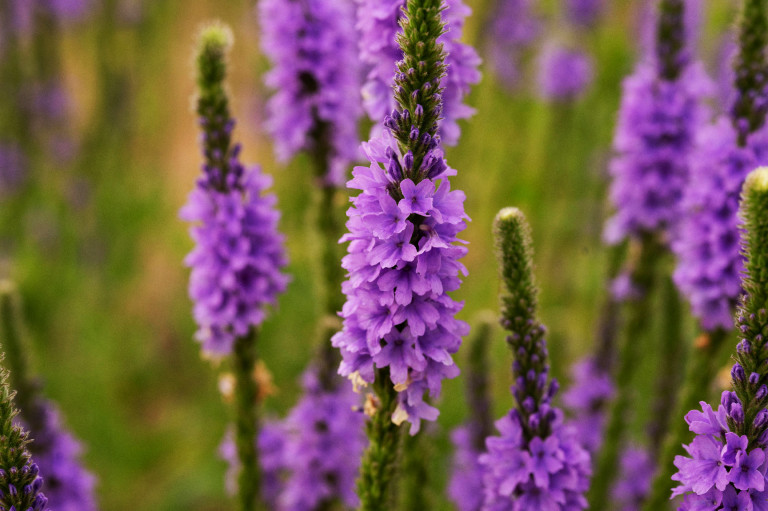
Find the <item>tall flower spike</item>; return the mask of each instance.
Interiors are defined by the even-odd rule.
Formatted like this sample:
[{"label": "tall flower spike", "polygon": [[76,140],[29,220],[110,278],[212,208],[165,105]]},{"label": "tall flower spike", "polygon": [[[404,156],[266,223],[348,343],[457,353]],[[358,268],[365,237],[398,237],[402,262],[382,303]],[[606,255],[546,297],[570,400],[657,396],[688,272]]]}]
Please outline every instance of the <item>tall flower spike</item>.
[{"label": "tall flower spike", "polygon": [[190,230],[197,245],[184,262],[191,267],[190,295],[195,303],[194,313],[199,327],[197,338],[202,341],[204,355],[212,357],[231,355],[235,381],[236,426],[235,439],[241,468],[239,480],[239,506],[242,511],[252,510],[257,505],[260,486],[259,463],[254,441],[258,431],[257,397],[259,392],[253,375],[257,357],[256,348],[257,329],[264,319],[267,307],[275,303],[277,294],[284,290],[287,279],[280,271],[286,263],[282,237],[277,230],[278,213],[275,209],[275,197],[263,194],[271,181],[256,167],[247,169],[238,161],[240,147],[230,142],[234,121],[230,116],[223,84],[226,73],[225,56],[231,44],[231,33],[227,27],[213,24],[201,32],[197,59],[199,95],[197,108],[203,130],[204,172],[180,214],[183,219],[197,223]]},{"label": "tall flower spike", "polygon": [[486,442],[487,452],[479,457],[484,469],[484,511],[506,511],[535,509],[560,510],[584,510],[587,504],[584,494],[589,485],[590,456],[577,440],[575,431],[563,424],[563,413],[551,403],[558,390],[557,381],[549,378],[549,364],[545,336],[546,329],[536,318],[537,292],[532,273],[532,252],[528,225],[523,214],[515,208],[505,208],[499,212],[494,223],[497,257],[500,264],[502,324],[510,333],[506,340],[515,357],[512,369],[514,383],[512,388],[517,406],[496,423],[500,436],[489,437]]},{"label": "tall flower spike", "polygon": [[332,340],[343,356],[340,372],[358,384],[373,384],[376,395],[368,398],[366,409],[372,417],[367,429],[370,443],[363,460],[358,488],[362,510],[384,509],[397,453],[398,425],[408,419],[412,435],[418,432],[421,419],[435,420],[439,412],[425,401],[427,392],[432,399],[439,396],[442,380],[459,374],[451,355],[457,352],[468,326],[454,317],[463,305],[446,294],[457,289],[465,269],[458,260],[466,254],[466,248],[456,245],[458,233],[465,228],[464,193],[450,190],[449,176],[456,173],[446,165],[437,132],[442,108],[442,79],[445,71],[443,47],[437,40],[443,32],[440,0],[409,0],[398,41],[405,57],[398,64],[394,90],[398,106],[385,121],[382,135],[362,145],[371,166],[355,168],[348,187],[361,190],[352,200],[346,234],[341,240],[351,242],[341,264],[349,273],[342,287],[347,299],[342,311],[343,329]]},{"label": "tall flower spike", "polygon": [[261,31],[261,46],[272,63],[272,70],[265,76],[266,84],[275,91],[267,105],[268,114],[267,129],[273,138],[279,159],[285,162],[303,150],[312,153],[323,162],[328,171],[325,177],[330,183],[341,185],[345,182],[347,165],[357,158],[357,123],[362,113],[360,98],[359,60],[354,31],[349,28],[355,23],[352,2],[332,0],[263,0],[258,8]]},{"label": "tall flower spike", "polygon": [[538,69],[537,76],[538,87],[537,91],[541,98],[548,101],[569,102],[578,99],[586,90],[592,82],[594,77],[593,62],[591,56],[579,49],[566,46],[556,41],[550,41],[542,49],[537,62]]},{"label": "tall flower spike", "polygon": [[768,18],[766,11],[768,4],[765,0],[745,0],[741,13],[739,37],[739,50],[735,63],[735,83],[737,91],[737,95],[731,111],[731,116],[738,134],[739,146],[745,146],[748,135],[758,130],[764,125],[768,103],[765,92],[768,85],[768,64],[765,53],[768,42]]},{"label": "tall flower spike", "polygon": [[42,492],[43,482],[38,465],[33,462],[27,447],[31,440],[27,432],[13,422],[18,413],[14,406],[14,395],[11,391],[8,383],[9,375],[8,370],[0,367],[0,511],[14,511],[19,510],[30,511],[50,511],[48,507],[48,500]]},{"label": "tall flower spike", "polygon": [[95,477],[84,468],[81,457],[82,446],[64,426],[58,407],[41,395],[39,382],[29,376],[27,346],[23,339],[15,286],[7,281],[0,281],[0,341],[7,351],[6,364],[12,369],[11,378],[17,391],[16,400],[21,411],[15,420],[17,425],[34,434],[36,440],[27,447],[46,479],[46,494],[55,504],[58,511],[95,511],[97,507],[94,491]]},{"label": "tall flower spike", "polygon": [[488,351],[493,329],[493,319],[484,317],[475,329],[468,359],[468,369],[466,381],[466,390],[469,407],[469,419],[466,424],[454,430],[451,435],[455,451],[453,457],[452,472],[447,492],[459,511],[480,511],[483,501],[482,476],[483,472],[478,458],[485,448],[485,439],[492,434],[492,418],[489,383]]},{"label": "tall flower spike", "polygon": [[533,12],[533,0],[498,0],[489,17],[489,24],[487,41],[489,60],[494,69],[498,79],[507,89],[512,90],[519,86],[523,77],[522,62],[525,51],[531,47],[541,32],[541,24]]},{"label": "tall flower spike", "polygon": [[[375,122],[374,135],[380,128],[380,122],[397,106],[391,93],[396,63],[403,58],[402,49],[398,47],[397,36],[407,0],[356,0],[358,4],[357,27],[360,37],[360,51],[361,59],[368,69],[363,91],[364,104],[369,117]],[[439,37],[438,42],[444,44],[446,73],[440,84],[443,89],[443,121],[440,126],[440,135],[446,144],[452,146],[457,144],[460,134],[458,120],[471,118],[475,111],[463,102],[473,85],[480,81],[479,65],[481,61],[475,49],[461,41],[464,22],[471,11],[462,0],[445,0],[444,20],[445,32]]]},{"label": "tall flower spike", "polygon": [[737,330],[740,340],[736,347],[735,363],[731,371],[732,391],[723,392],[721,403],[715,411],[706,402],[701,402],[702,411],[692,410],[685,417],[691,431],[696,434],[694,440],[686,446],[687,456],[677,456],[674,462],[679,471],[671,478],[680,483],[671,495],[686,495],[680,510],[715,509],[719,503],[726,509],[751,509],[760,510],[768,508],[768,485],[766,481],[766,449],[768,445],[768,377],[765,335],[768,331],[768,232],[768,167],[762,167],[750,173],[744,184],[741,211],[745,232],[743,236],[743,252],[746,259],[746,268],[743,285],[745,292],[737,314]]}]

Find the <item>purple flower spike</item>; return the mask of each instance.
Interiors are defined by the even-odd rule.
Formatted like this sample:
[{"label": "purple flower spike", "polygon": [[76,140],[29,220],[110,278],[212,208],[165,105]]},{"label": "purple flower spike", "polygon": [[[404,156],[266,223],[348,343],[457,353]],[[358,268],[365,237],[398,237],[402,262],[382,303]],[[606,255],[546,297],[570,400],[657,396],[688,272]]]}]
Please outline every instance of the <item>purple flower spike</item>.
[{"label": "purple flower spike", "polygon": [[[392,94],[396,62],[402,59],[403,55],[396,41],[397,34],[401,31],[398,23],[402,15],[402,8],[406,5],[406,0],[356,0],[358,5],[357,16],[357,28],[359,35],[360,58],[366,66],[367,75],[363,90],[363,100],[366,111],[375,124],[373,135],[380,133],[380,124],[395,108],[395,100]],[[460,130],[457,120],[470,118],[476,111],[462,102],[472,86],[480,81],[479,67],[481,60],[474,48],[461,42],[464,21],[472,12],[461,0],[445,0],[446,8],[443,14],[447,32],[437,40],[444,45],[446,73],[441,82],[443,89],[443,113],[439,133],[444,143],[451,146],[458,142]]]},{"label": "purple flower spike", "polygon": [[328,151],[328,180],[336,185],[345,182],[347,165],[359,157],[356,148],[358,143],[357,122],[362,114],[360,101],[359,62],[354,31],[349,29],[354,23],[354,12],[350,2],[331,0],[307,0],[303,1],[265,0],[259,3],[259,18],[261,22],[261,46],[273,65],[265,80],[267,85],[275,91],[267,106],[268,112],[267,129],[273,138],[278,158],[286,162],[301,151]]},{"label": "purple flower spike", "polygon": [[565,0],[565,11],[567,19],[573,24],[579,26],[589,28],[596,24],[604,8],[604,0]]},{"label": "purple flower spike", "polygon": [[705,329],[729,328],[733,325],[732,314],[741,292],[741,277],[744,265],[740,251],[738,207],[742,184],[748,172],[761,165],[768,164],[768,129],[764,128],[748,136],[745,148],[737,146],[737,135],[729,118],[723,117],[713,124],[702,128],[697,136],[696,146],[690,158],[690,172],[693,177],[685,190],[683,206],[686,213],[682,220],[673,248],[678,257],[678,265],[674,274],[675,282],[690,302],[693,312]]},{"label": "purple flower spike", "polygon": [[[463,209],[464,193],[451,190],[447,177],[456,172],[446,166],[440,174],[415,183],[409,178],[397,183],[386,171],[392,161],[403,164],[397,143],[387,129],[381,135],[362,146],[371,163],[370,167],[355,167],[348,187],[361,190],[348,213],[348,233],[341,240],[351,242],[341,265],[349,272],[342,289],[348,298],[342,312],[344,327],[332,340],[334,346],[340,348],[343,359],[340,370],[342,375],[373,383],[374,368],[388,368],[392,383],[399,391],[399,404],[394,421],[411,421],[411,434],[417,433],[421,419],[434,420],[438,411],[424,402],[425,391],[435,398],[439,393],[442,379],[457,376],[458,370],[452,359],[468,329],[466,324],[453,318],[463,305],[449,297],[446,293],[457,289],[465,269],[458,261],[466,252],[466,248],[455,245],[458,233],[464,229],[467,217]],[[437,145],[429,154],[442,160],[442,151]],[[392,206],[396,199],[398,212]]]},{"label": "purple flower spike", "polygon": [[491,18],[489,33],[489,58],[500,81],[509,89],[513,89],[518,86],[522,78],[521,63],[522,53],[532,45],[541,31],[541,24],[533,13],[532,0],[503,0],[496,3],[496,7]]},{"label": "purple flower spike", "polygon": [[639,511],[650,489],[656,467],[647,450],[636,447],[629,447],[622,451],[620,473],[612,492],[616,504],[621,511]]},{"label": "purple flower spike", "polygon": [[602,437],[605,421],[605,405],[613,396],[615,391],[611,376],[599,369],[592,358],[586,358],[573,367],[573,382],[571,386],[563,395],[563,402],[565,406],[573,415],[572,425],[576,431],[578,437],[585,449],[592,453],[598,450],[602,442]]},{"label": "purple flower spike", "polygon": [[449,495],[460,511],[480,511],[483,501],[482,468],[478,458],[479,454],[473,442],[472,433],[470,427],[461,427],[452,432],[451,437],[455,450],[452,474],[448,489]]},{"label": "purple flower spike", "polygon": [[539,93],[543,100],[565,102],[575,100],[583,94],[592,82],[594,73],[592,60],[590,56],[580,50],[566,47],[556,42],[550,42],[542,50],[538,60],[538,69],[537,80]]}]

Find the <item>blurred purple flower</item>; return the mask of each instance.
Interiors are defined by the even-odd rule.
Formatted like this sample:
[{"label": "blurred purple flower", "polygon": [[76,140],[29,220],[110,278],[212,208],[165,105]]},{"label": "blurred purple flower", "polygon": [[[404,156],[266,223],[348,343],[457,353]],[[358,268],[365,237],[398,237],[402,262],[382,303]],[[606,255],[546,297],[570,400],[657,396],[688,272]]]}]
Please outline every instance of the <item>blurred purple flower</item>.
[{"label": "blurred purple flower", "polygon": [[655,464],[645,449],[630,446],[623,450],[621,458],[620,472],[612,491],[613,497],[620,511],[639,511],[650,490],[655,470]]},{"label": "blurred purple flower", "polygon": [[447,492],[459,511],[480,511],[483,501],[483,471],[479,461],[479,452],[473,443],[473,436],[469,427],[459,427],[452,432],[451,438],[455,451],[452,462],[451,476]]},{"label": "blurred purple flower", "polygon": [[[81,456],[82,448],[79,442],[67,431],[62,423],[58,408],[49,401],[38,402],[42,416],[37,418],[35,430],[29,433],[35,440],[28,445],[34,462],[39,466],[44,478],[44,488],[46,496],[57,511],[94,511],[98,509],[94,492],[96,481],[95,477],[83,467]],[[17,417],[17,421],[27,427],[23,414]]]},{"label": "blurred purple flower", "polygon": [[20,148],[16,143],[8,142],[0,142],[0,197],[5,197],[12,195],[18,191],[27,177],[27,160]]},{"label": "blurred purple flower", "polygon": [[[424,177],[413,189],[415,201],[402,198],[414,186],[410,179],[403,180],[402,170],[412,167],[412,154],[400,155],[398,145],[387,128],[382,135],[362,145],[371,165],[355,167],[348,187],[362,191],[352,199],[353,206],[348,210],[348,232],[341,240],[349,243],[348,252],[341,264],[348,272],[348,279],[341,288],[348,298],[340,315],[344,318],[344,328],[332,338],[333,345],[340,349],[343,357],[340,374],[370,383],[374,381],[375,368],[388,368],[391,381],[399,391],[399,403],[393,420],[399,423],[404,420],[411,421],[411,434],[418,432],[421,419],[435,420],[439,412],[424,400],[425,391],[435,398],[439,395],[442,379],[457,376],[458,370],[451,357],[458,349],[469,326],[453,317],[463,306],[446,294],[460,287],[460,274],[466,274],[465,267],[457,261],[466,254],[466,248],[456,245],[458,233],[465,228],[464,195],[462,191],[451,191],[447,177],[456,173],[446,166],[438,138],[427,140],[430,148],[421,168]],[[395,198],[399,199],[397,207],[406,218],[388,212]],[[426,209],[425,215],[411,212]]]},{"label": "blurred purple flower", "polygon": [[592,82],[594,70],[592,58],[581,50],[567,47],[555,42],[550,42],[544,46],[538,58],[537,91],[541,98],[548,101],[566,102],[573,101],[583,94]]},{"label": "blurred purple flower", "polygon": [[615,393],[614,385],[610,376],[597,368],[595,362],[590,356],[573,365],[573,381],[570,387],[563,395],[563,403],[573,417],[571,423],[579,440],[587,451],[594,453],[601,447],[605,420],[605,406]]},{"label": "blurred purple flower", "polygon": [[644,233],[673,231],[682,214],[682,198],[689,174],[689,155],[693,149],[696,132],[709,119],[709,111],[703,101],[712,91],[713,87],[700,64],[686,66],[677,80],[671,81],[659,78],[656,64],[647,61],[639,64],[634,73],[624,81],[623,92],[618,124],[614,138],[615,157],[610,167],[612,179],[610,196],[617,210],[606,226],[605,237],[609,243],[617,243],[629,237],[638,237]]},{"label": "blurred purple flower", "polygon": [[359,61],[354,31],[349,28],[355,23],[352,2],[332,0],[263,0],[259,5],[259,17],[261,24],[261,46],[273,65],[265,79],[266,83],[274,92],[267,105],[268,112],[267,129],[273,138],[278,158],[285,163],[300,151],[327,152],[328,178],[331,183],[341,184],[345,181],[347,165],[358,157],[357,123],[362,113],[360,94]]},{"label": "blurred purple flower", "polygon": [[282,455],[288,476],[277,509],[284,511],[313,511],[322,508],[322,504],[331,502],[337,499],[347,508],[354,508],[359,504],[355,491],[355,483],[365,442],[364,425],[364,416],[360,408],[360,397],[347,385],[339,385],[336,390],[323,389],[312,370],[304,375],[304,396],[290,413],[284,423],[285,440],[284,451]]},{"label": "blurred purple flower", "polygon": [[532,0],[498,0],[490,20],[488,43],[489,60],[501,82],[509,89],[515,88],[521,80],[522,74],[520,69],[522,53],[530,47],[541,31],[541,24],[532,11]]},{"label": "blurred purple flower", "polygon": [[604,9],[604,0],[565,0],[565,13],[569,22],[575,25],[588,28],[594,26],[597,22]]},{"label": "blurred purple flower", "polygon": [[729,118],[723,117],[713,124],[702,128],[698,134],[695,148],[690,158],[690,179],[683,198],[685,215],[681,221],[679,232],[673,243],[673,248],[678,257],[678,264],[674,274],[675,282],[690,302],[694,314],[706,330],[731,327],[733,309],[741,293],[741,278],[743,267],[743,258],[740,252],[738,208],[742,184],[748,172],[761,165],[768,164],[768,129],[764,128],[748,136],[745,148],[737,146],[737,135]]},{"label": "blurred purple flower", "polygon": [[[366,81],[363,87],[363,100],[366,111],[375,124],[373,134],[378,136],[381,122],[395,107],[395,100],[392,93],[396,62],[402,59],[402,52],[397,45],[396,36],[401,31],[398,22],[402,14],[401,8],[405,5],[405,0],[357,0],[357,28],[359,35],[360,57],[367,71]],[[480,81],[479,67],[481,60],[474,48],[460,41],[466,17],[472,13],[462,0],[445,0],[446,9],[443,14],[447,32],[437,40],[444,45],[446,74],[441,83],[443,87],[443,120],[440,126],[439,133],[447,145],[456,145],[461,134],[457,120],[470,118],[476,111],[462,102],[472,86]]]}]

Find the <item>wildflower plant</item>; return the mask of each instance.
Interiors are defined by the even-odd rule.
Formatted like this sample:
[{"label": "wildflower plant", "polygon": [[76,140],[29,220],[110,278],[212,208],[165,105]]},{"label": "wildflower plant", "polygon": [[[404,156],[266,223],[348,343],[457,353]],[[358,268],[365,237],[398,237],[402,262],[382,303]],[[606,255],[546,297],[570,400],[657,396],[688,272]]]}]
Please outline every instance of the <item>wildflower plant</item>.
[{"label": "wildflower plant", "polygon": [[383,134],[362,145],[371,166],[355,168],[348,187],[361,190],[352,200],[346,234],[341,240],[350,243],[342,264],[349,274],[342,288],[348,300],[342,309],[343,329],[332,338],[343,357],[339,372],[359,385],[372,385],[375,395],[369,395],[366,408],[371,418],[367,428],[370,444],[363,458],[358,489],[362,510],[384,510],[396,460],[400,423],[410,421],[412,435],[418,432],[421,419],[434,420],[439,412],[427,402],[426,394],[435,399],[439,394],[442,380],[459,374],[451,355],[457,351],[468,326],[454,317],[463,305],[446,294],[457,289],[465,269],[458,261],[467,251],[457,244],[457,235],[465,226],[464,193],[451,190],[447,177],[456,173],[446,165],[437,128],[443,111],[442,81],[445,71],[443,45],[437,40],[443,33],[442,2],[435,0],[409,0],[401,24],[404,32],[397,38],[404,56],[397,64],[394,92],[397,106],[384,122]]},{"label": "wildflower plant", "polygon": [[243,511],[253,509],[257,504],[261,481],[255,440],[258,430],[257,400],[259,395],[258,383],[254,377],[257,358],[256,344],[259,326],[265,318],[269,306],[275,304],[277,295],[285,289],[287,278],[280,272],[286,263],[282,235],[276,230],[279,214],[275,208],[275,196],[264,194],[271,181],[257,167],[247,168],[239,162],[240,146],[230,143],[234,122],[229,113],[228,102],[223,83],[226,73],[225,56],[231,45],[231,33],[227,27],[214,24],[204,29],[200,35],[197,59],[199,93],[197,109],[203,134],[202,143],[205,160],[203,172],[179,216],[195,224],[190,231],[197,245],[184,262],[192,268],[189,291],[194,304],[194,315],[199,327],[197,337],[206,356],[214,358],[231,356],[235,382],[234,398],[236,411],[235,443],[240,464],[239,487],[239,506]]},{"label": "wildflower plant", "polygon": [[744,229],[742,248],[745,259],[744,294],[736,317],[737,331],[740,339],[736,347],[735,362],[731,370],[731,390],[723,392],[721,402],[716,411],[706,402],[701,402],[701,411],[693,410],[686,415],[686,421],[696,438],[686,446],[687,456],[677,456],[674,462],[679,471],[672,478],[681,484],[673,491],[673,495],[686,495],[681,510],[700,509],[705,506],[710,509],[768,509],[768,488],[766,484],[766,460],[765,449],[768,445],[768,390],[766,368],[765,336],[768,323],[768,259],[768,168],[762,167],[750,173],[744,184],[741,212]]},{"label": "wildflower plant", "polygon": [[577,439],[574,430],[564,424],[562,411],[551,403],[559,388],[557,381],[549,376],[549,363],[545,337],[546,330],[537,317],[537,291],[533,278],[532,250],[528,225],[523,214],[515,208],[505,208],[498,213],[494,225],[496,246],[502,284],[501,304],[502,310],[502,324],[510,333],[506,340],[514,355],[512,370],[514,381],[512,389],[517,406],[495,424],[501,435],[489,437],[486,442],[487,452],[479,457],[484,473],[484,503],[482,509],[488,511],[517,511],[538,509],[557,510],[571,510],[586,509],[587,503],[584,494],[589,486],[590,456]]}]

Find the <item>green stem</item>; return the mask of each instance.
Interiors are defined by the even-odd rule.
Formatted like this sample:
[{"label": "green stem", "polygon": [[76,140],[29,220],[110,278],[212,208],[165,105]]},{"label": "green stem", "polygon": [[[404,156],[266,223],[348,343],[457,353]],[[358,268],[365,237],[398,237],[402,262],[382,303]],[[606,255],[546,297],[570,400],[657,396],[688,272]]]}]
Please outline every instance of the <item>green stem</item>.
[{"label": "green stem", "polygon": [[403,451],[401,467],[402,481],[400,490],[402,497],[402,504],[397,509],[401,511],[421,511],[433,509],[433,503],[430,492],[431,480],[428,462],[431,458],[429,450],[431,444],[430,437],[425,431],[417,435],[405,435],[403,442]]},{"label": "green stem", "polygon": [[256,342],[257,334],[253,329],[250,334],[236,339],[234,347],[233,368],[236,382],[235,395],[236,418],[235,422],[236,432],[236,446],[240,467],[238,478],[238,510],[243,511],[253,511],[261,508],[260,498],[261,477],[256,440],[259,428],[258,401],[259,387],[254,375],[257,358]]},{"label": "green stem", "polygon": [[671,278],[666,278],[662,290],[662,323],[659,371],[656,383],[656,397],[653,407],[652,421],[649,425],[650,452],[652,459],[657,459],[663,443],[670,426],[670,421],[679,417],[670,415],[676,410],[677,394],[671,389],[679,389],[683,379],[686,348],[682,325],[682,319],[683,315],[681,299]]},{"label": "green stem", "polygon": [[672,418],[672,423],[658,461],[658,470],[653,482],[650,496],[643,507],[643,511],[656,511],[664,508],[669,500],[672,488],[675,483],[670,479],[676,470],[673,464],[675,456],[685,454],[682,444],[690,440],[691,434],[688,429],[688,425],[683,418],[690,410],[698,408],[699,401],[707,399],[710,394],[709,390],[716,375],[718,368],[717,360],[720,349],[728,338],[727,332],[721,329],[700,338],[691,355],[685,381],[676,411]]},{"label": "green stem", "polygon": [[642,295],[630,303],[624,345],[621,351],[616,377],[617,396],[612,405],[604,437],[603,449],[598,458],[589,497],[590,507],[597,511],[608,510],[609,492],[619,467],[619,455],[623,437],[627,427],[632,399],[632,385],[643,351],[642,340],[650,314],[651,297],[655,281],[655,270],[662,248],[652,236],[646,234],[640,242],[640,252],[637,262],[633,267],[631,278],[633,285],[639,289]]},{"label": "green stem", "polygon": [[369,445],[363,456],[357,487],[360,504],[359,511],[389,511],[394,508],[391,503],[396,502],[393,482],[397,463],[401,432],[401,428],[392,422],[392,416],[397,406],[397,393],[392,387],[387,369],[379,369],[372,387],[378,400],[376,408],[371,419],[367,425],[367,433],[369,440]]}]

